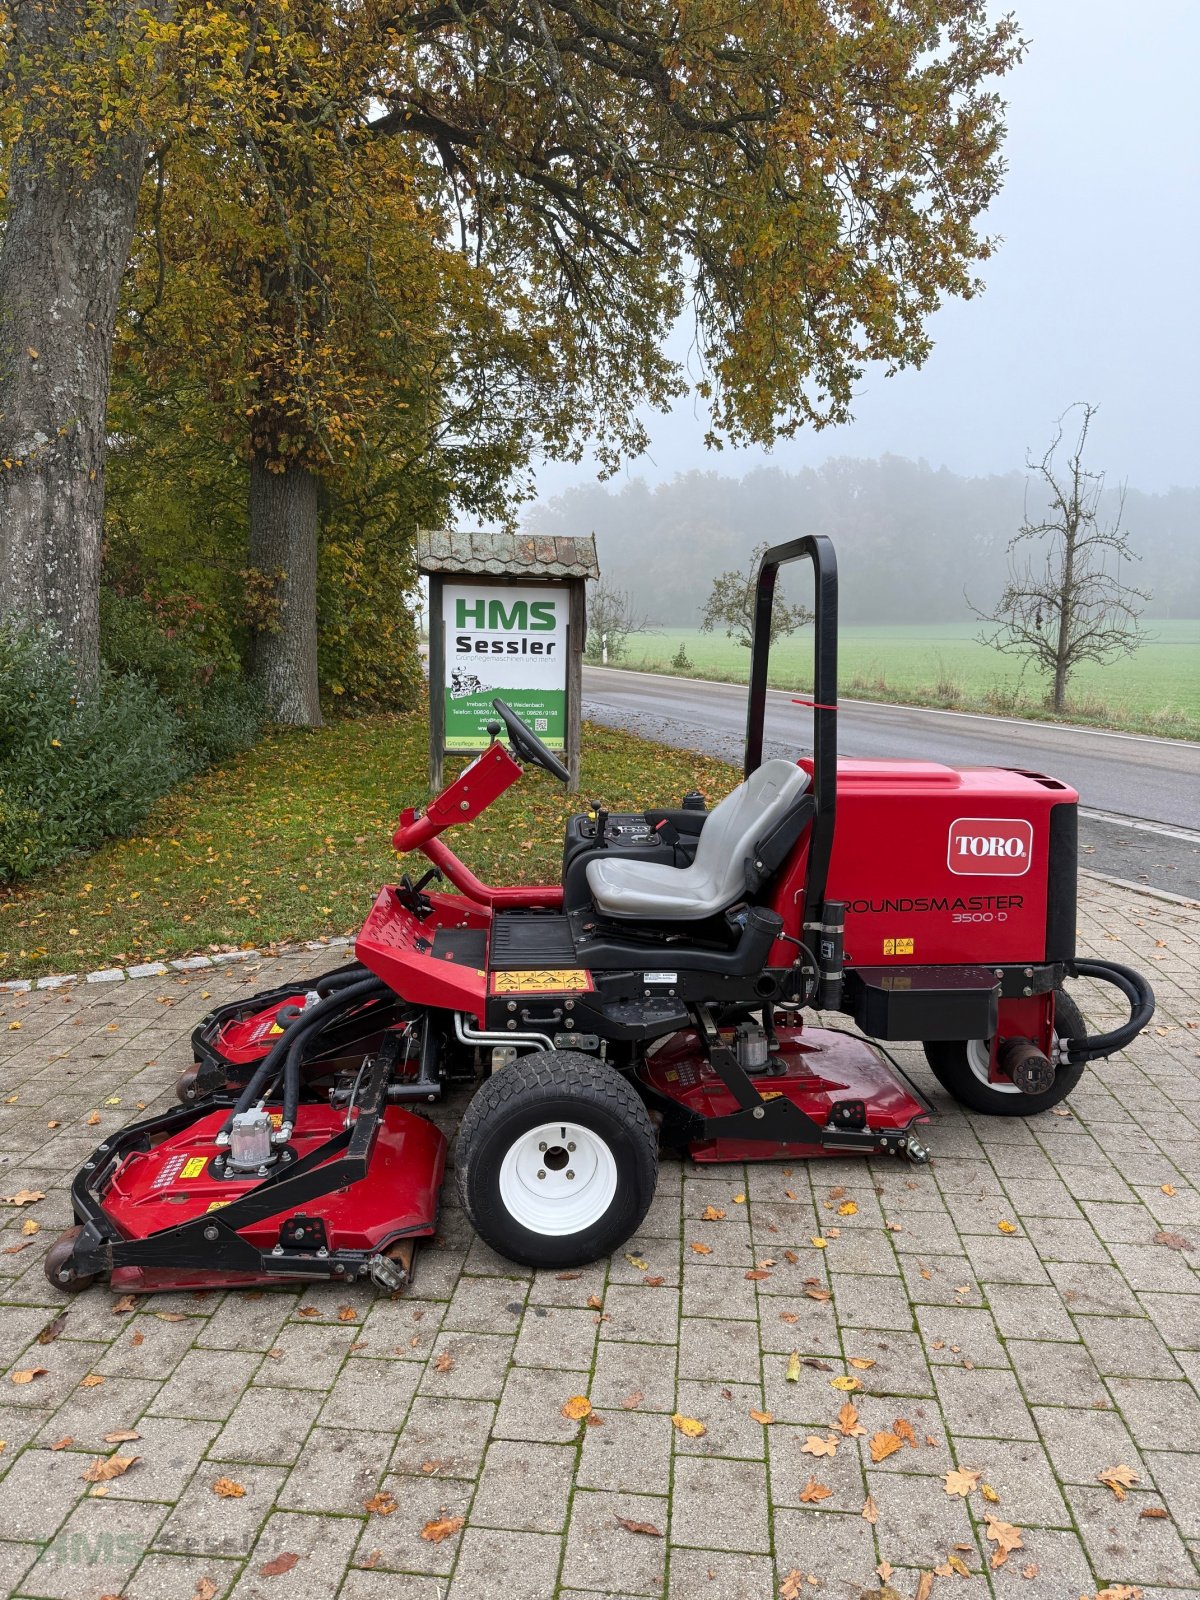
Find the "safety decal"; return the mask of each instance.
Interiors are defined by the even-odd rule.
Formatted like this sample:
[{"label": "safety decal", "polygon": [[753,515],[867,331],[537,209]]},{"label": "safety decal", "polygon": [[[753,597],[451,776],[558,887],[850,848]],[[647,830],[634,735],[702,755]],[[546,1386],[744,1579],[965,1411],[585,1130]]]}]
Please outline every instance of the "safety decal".
[{"label": "safety decal", "polygon": [[522,970],[493,972],[491,992],[495,995],[512,994],[573,992],[590,992],[593,986],[590,974],[585,969],[556,969],[552,970]]},{"label": "safety decal", "polygon": [[273,1022],[267,1030],[267,1036],[275,1036],[282,1035],[285,1031],[283,1027],[276,1022]]},{"label": "safety decal", "polygon": [[914,955],[914,938],[884,938],[883,943],[883,955]]},{"label": "safety decal", "polygon": [[206,1214],[213,1211],[224,1207],[231,1203],[229,1200],[218,1199],[210,1202],[206,1209]]},{"label": "safety decal", "polygon": [[203,1173],[207,1164],[207,1158],[201,1157],[192,1157],[187,1160],[181,1170],[180,1175],[181,1179],[190,1179],[198,1177]]}]

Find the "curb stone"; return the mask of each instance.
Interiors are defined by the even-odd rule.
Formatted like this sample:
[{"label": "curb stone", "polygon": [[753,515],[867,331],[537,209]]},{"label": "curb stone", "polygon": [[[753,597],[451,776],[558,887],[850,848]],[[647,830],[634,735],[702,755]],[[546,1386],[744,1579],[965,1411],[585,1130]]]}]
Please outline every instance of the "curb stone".
[{"label": "curb stone", "polygon": [[114,967],[95,970],[82,976],[73,973],[49,975],[35,979],[13,979],[0,981],[0,993],[24,994],[34,989],[53,990],[81,981],[91,984],[110,983],[170,975],[171,969],[184,973],[256,959],[271,959],[303,953],[346,948],[355,942],[348,935],[333,938],[280,945],[267,950],[252,949],[191,956],[169,960],[136,964],[128,968]]}]

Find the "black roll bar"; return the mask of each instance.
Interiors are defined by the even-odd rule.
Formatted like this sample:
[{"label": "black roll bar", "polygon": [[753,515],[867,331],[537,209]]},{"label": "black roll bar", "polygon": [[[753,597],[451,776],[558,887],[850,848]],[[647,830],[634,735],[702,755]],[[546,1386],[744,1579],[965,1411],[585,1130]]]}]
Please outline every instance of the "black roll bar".
[{"label": "black roll bar", "polygon": [[809,559],[813,564],[815,599],[813,697],[814,705],[814,763],[813,794],[816,807],[810,845],[804,922],[808,926],[818,926],[824,922],[824,894],[835,828],[837,777],[837,665],[838,587],[836,554],[831,540],[825,535],[810,535],[772,547],[765,553],[757,576],[743,773],[748,776],[761,765],[771,637],[771,620],[779,566],[798,559]]}]

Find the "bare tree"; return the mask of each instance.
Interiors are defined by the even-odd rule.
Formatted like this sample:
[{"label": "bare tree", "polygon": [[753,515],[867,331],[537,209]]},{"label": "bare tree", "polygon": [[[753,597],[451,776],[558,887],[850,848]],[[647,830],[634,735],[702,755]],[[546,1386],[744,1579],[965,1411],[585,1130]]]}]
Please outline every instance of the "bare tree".
[{"label": "bare tree", "polygon": [[[702,614],[701,630],[707,632],[723,627],[727,637],[735,638],[742,647],[750,648],[753,641],[755,601],[758,572],[768,545],[764,541],[753,549],[749,571],[730,570],[716,576]],[[773,645],[778,638],[789,635],[813,620],[813,613],[802,605],[787,605],[777,590],[772,610],[770,640]]]},{"label": "bare tree", "polygon": [[647,618],[636,610],[629,592],[613,589],[600,580],[592,587],[588,602],[588,617],[585,659],[590,662],[617,661],[625,655],[630,635],[648,631],[650,624]]},{"label": "bare tree", "polygon": [[[1005,653],[1021,656],[1052,679],[1048,702],[1056,712],[1064,709],[1069,678],[1084,660],[1105,663],[1133,652],[1144,639],[1138,620],[1150,593],[1123,582],[1121,564],[1138,559],[1122,526],[1125,492],[1122,486],[1113,520],[1102,524],[1100,510],[1106,474],[1086,469],[1083,460],[1089,430],[1098,407],[1079,401],[1059,417],[1052,443],[1039,462],[1027,455],[1027,469],[1036,475],[1047,497],[1041,520],[1030,520],[1027,488],[1025,521],[1008,546],[1009,568],[1007,584],[992,612],[971,608],[992,630],[979,635],[982,641]],[[1057,460],[1070,412],[1083,412],[1078,434],[1063,469]]]}]

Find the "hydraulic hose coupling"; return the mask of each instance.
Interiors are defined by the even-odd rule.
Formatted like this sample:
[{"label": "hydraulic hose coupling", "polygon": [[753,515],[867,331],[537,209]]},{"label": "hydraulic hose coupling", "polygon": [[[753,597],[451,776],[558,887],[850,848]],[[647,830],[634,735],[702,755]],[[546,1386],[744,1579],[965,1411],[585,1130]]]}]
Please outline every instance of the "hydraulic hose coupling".
[{"label": "hydraulic hose coupling", "polygon": [[260,1106],[249,1111],[236,1114],[232,1120],[229,1136],[229,1166],[240,1171],[254,1171],[267,1165],[272,1158],[272,1123],[269,1114]]}]

